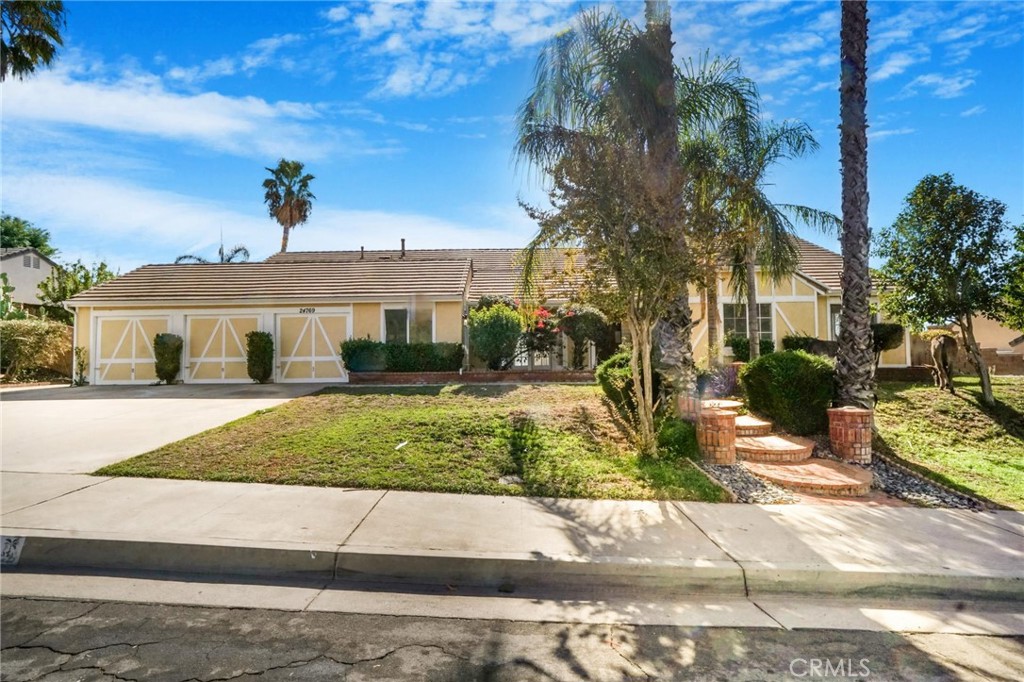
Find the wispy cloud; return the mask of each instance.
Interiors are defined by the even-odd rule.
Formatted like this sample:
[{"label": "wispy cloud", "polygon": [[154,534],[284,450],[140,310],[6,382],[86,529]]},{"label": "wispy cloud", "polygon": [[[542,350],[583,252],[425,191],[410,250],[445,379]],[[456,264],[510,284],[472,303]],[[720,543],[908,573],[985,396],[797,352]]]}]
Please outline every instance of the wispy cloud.
[{"label": "wispy cloud", "polygon": [[169,79],[192,85],[199,85],[211,79],[233,76],[239,74],[251,76],[257,71],[273,64],[284,66],[295,64],[291,59],[278,59],[278,53],[282,48],[302,42],[303,36],[293,33],[272,36],[252,42],[238,55],[226,56],[205,61],[200,65],[186,67],[174,66],[168,69],[165,75]]},{"label": "wispy cloud", "polygon": [[914,133],[916,129],[910,128],[897,128],[899,129],[875,130],[869,131],[868,137],[873,140],[880,140],[889,137],[906,135]]},{"label": "wispy cloud", "polygon": [[978,72],[971,70],[966,70],[954,75],[944,75],[935,73],[925,74],[918,76],[908,83],[901,91],[898,98],[906,98],[916,96],[921,89],[928,90],[933,96],[944,99],[950,99],[963,96],[968,88],[973,85]]},{"label": "wispy cloud", "polygon": [[924,46],[911,50],[891,53],[878,69],[869,75],[873,81],[883,81],[895,76],[903,73],[910,67],[916,64],[927,60],[929,56],[929,50]]},{"label": "wispy cloud", "polygon": [[978,115],[983,113],[988,109],[983,105],[977,105],[961,112],[960,115],[962,117],[970,117]]}]

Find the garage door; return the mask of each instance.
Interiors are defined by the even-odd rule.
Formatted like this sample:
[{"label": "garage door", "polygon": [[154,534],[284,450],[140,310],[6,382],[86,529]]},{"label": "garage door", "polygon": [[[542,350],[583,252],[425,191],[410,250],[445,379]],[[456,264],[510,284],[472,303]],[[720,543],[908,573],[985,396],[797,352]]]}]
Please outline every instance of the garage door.
[{"label": "garage door", "polygon": [[152,383],[157,381],[154,362],[153,341],[156,334],[168,332],[169,318],[164,316],[117,318],[105,317],[99,318],[97,327],[96,384]]},{"label": "garage door", "polygon": [[350,316],[346,313],[319,313],[304,315],[277,315],[278,381],[287,382],[347,382],[348,378],[340,357],[340,343],[350,336]]},{"label": "garage door", "polygon": [[246,334],[258,328],[259,318],[255,316],[189,316],[186,320],[186,381],[190,383],[250,382],[247,371]]}]

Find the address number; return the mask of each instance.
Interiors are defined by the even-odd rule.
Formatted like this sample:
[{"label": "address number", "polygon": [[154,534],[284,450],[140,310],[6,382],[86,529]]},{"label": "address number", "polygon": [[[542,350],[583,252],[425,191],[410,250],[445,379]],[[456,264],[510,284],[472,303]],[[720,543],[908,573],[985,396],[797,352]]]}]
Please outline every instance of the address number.
[{"label": "address number", "polygon": [[304,308],[300,308],[299,311],[300,314],[308,314],[315,313],[316,308],[312,307],[308,307]]}]

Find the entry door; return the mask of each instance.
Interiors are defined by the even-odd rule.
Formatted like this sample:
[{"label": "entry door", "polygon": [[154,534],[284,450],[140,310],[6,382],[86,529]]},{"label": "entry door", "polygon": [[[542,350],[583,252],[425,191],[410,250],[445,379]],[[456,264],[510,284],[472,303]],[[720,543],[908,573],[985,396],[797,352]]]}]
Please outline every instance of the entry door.
[{"label": "entry door", "polygon": [[251,381],[247,371],[246,334],[258,329],[259,320],[258,316],[189,316],[186,321],[187,355],[186,368],[186,381],[190,383],[215,383],[226,382],[247,383]]},{"label": "entry door", "polygon": [[110,384],[153,383],[157,381],[153,343],[156,334],[168,332],[169,318],[164,316],[118,318],[110,317],[98,317],[95,369],[97,384]]},{"label": "entry door", "polygon": [[318,313],[314,314],[281,314],[277,316],[278,382],[313,382],[328,383],[348,381],[348,374],[343,365],[340,355],[340,343],[350,337],[351,322],[349,313]]}]

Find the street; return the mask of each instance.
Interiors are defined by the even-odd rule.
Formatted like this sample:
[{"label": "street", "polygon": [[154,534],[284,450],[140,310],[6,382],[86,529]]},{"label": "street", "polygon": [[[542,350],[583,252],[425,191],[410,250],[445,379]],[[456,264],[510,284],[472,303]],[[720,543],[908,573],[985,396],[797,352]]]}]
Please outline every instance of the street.
[{"label": "street", "polygon": [[253,679],[270,680],[792,680],[852,679],[893,680],[1020,680],[1024,671],[1024,638],[852,631],[571,624],[370,615],[36,599],[2,598],[2,676],[3,681],[145,680],[174,682]]}]

